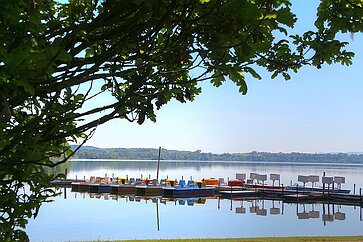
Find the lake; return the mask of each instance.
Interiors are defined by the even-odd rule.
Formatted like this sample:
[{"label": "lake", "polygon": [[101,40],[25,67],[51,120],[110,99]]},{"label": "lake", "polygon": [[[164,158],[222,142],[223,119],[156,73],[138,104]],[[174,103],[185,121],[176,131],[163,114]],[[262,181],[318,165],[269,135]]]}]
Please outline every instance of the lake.
[{"label": "lake", "polygon": [[[62,194],[52,203],[43,204],[37,218],[29,221],[26,231],[32,241],[52,241],[107,240],[177,238],[199,238],[252,237],[326,235],[363,235],[362,209],[358,207],[328,204],[291,204],[278,201],[252,199],[246,200],[237,200],[210,198],[176,199],[149,198],[81,193],[73,192],[69,189],[61,188]],[[327,176],[346,176],[346,183],[341,187],[353,190],[355,184],[357,193],[363,185],[361,177],[363,173],[363,165],[351,164],[272,163],[264,162],[211,162],[189,161],[162,161],[160,165],[160,178],[189,179],[190,175],[194,179],[199,179],[213,177],[222,177],[226,179],[234,179],[236,173],[253,173],[267,174],[276,173],[281,174],[281,184],[288,184],[297,182],[297,175],[322,175],[324,171]],[[156,177],[156,161],[71,161],[68,166],[68,178],[88,178],[92,175],[97,176],[107,176],[130,177]]]}]

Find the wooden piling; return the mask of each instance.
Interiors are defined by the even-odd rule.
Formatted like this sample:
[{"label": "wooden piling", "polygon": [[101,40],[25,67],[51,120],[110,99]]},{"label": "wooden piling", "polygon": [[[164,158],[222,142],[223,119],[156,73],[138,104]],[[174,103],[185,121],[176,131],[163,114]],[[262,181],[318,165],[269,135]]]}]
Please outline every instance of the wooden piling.
[{"label": "wooden piling", "polygon": [[159,176],[160,162],[161,151],[161,147],[159,147],[158,159],[157,170],[157,177],[156,177],[159,181]]}]

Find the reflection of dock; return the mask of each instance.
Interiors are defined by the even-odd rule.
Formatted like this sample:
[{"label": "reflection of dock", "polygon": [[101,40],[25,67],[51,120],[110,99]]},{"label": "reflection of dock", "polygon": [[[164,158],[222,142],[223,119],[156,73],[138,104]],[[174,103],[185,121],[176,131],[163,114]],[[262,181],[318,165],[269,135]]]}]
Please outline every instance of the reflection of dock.
[{"label": "reflection of dock", "polygon": [[[230,210],[242,216],[247,214],[264,217],[269,216],[281,216],[286,215],[286,205],[296,207],[296,219],[300,220],[319,219],[326,225],[331,222],[338,221],[342,221],[346,220],[346,215],[344,212],[344,206],[342,210],[342,205],[323,201],[317,203],[313,201],[297,201],[289,202],[282,200],[277,197],[271,198],[249,196],[251,197],[235,198],[207,197],[189,198],[168,198],[161,196],[137,196],[136,194],[124,195],[105,193],[84,193],[74,192],[74,197],[81,199],[89,198],[92,199],[99,199],[112,201],[127,202],[146,204],[150,202],[158,204],[172,204],[176,206],[202,206],[206,205],[208,200],[217,200],[219,210],[221,208],[221,201],[230,201]],[[362,222],[362,207],[359,208],[360,219]],[[287,210],[291,213],[291,209]]]},{"label": "reflection of dock", "polygon": [[363,198],[361,194],[353,194],[335,193],[300,191],[288,190],[282,189],[258,189],[238,191],[220,191],[219,195],[224,198],[239,198],[258,197],[262,197],[266,199],[275,199],[293,203],[304,202],[323,202],[327,203],[328,202],[333,204],[350,205],[363,206]]}]

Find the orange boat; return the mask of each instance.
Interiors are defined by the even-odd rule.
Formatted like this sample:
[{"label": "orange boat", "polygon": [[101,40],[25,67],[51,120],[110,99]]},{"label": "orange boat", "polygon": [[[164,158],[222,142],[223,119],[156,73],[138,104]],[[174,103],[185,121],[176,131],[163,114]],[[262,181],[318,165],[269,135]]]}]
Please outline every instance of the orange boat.
[{"label": "orange boat", "polygon": [[211,186],[218,186],[219,184],[218,179],[214,178],[205,178],[201,181],[205,182],[206,185]]}]

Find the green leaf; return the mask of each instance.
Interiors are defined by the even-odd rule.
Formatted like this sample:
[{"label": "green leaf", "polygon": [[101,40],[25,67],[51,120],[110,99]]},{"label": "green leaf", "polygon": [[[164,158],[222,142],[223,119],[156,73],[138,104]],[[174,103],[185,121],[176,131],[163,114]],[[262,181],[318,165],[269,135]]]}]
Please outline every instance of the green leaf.
[{"label": "green leaf", "polygon": [[249,73],[255,78],[259,80],[263,79],[261,77],[253,68],[249,67],[242,68],[245,69],[243,70]]},{"label": "green leaf", "polygon": [[271,79],[272,79],[276,78],[279,73],[278,71],[274,71],[274,72],[271,77]]},{"label": "green leaf", "polygon": [[287,73],[282,73],[283,76],[286,81],[291,79],[291,76]]},{"label": "green leaf", "polygon": [[216,72],[218,73],[213,74],[212,76],[211,83],[216,87],[218,87],[222,85],[222,84],[225,80],[224,76],[220,73]]},{"label": "green leaf", "polygon": [[231,71],[229,74],[229,78],[238,86],[241,88],[239,88],[239,92],[241,92],[244,96],[247,92],[247,85],[245,81],[245,77],[242,72]]}]

